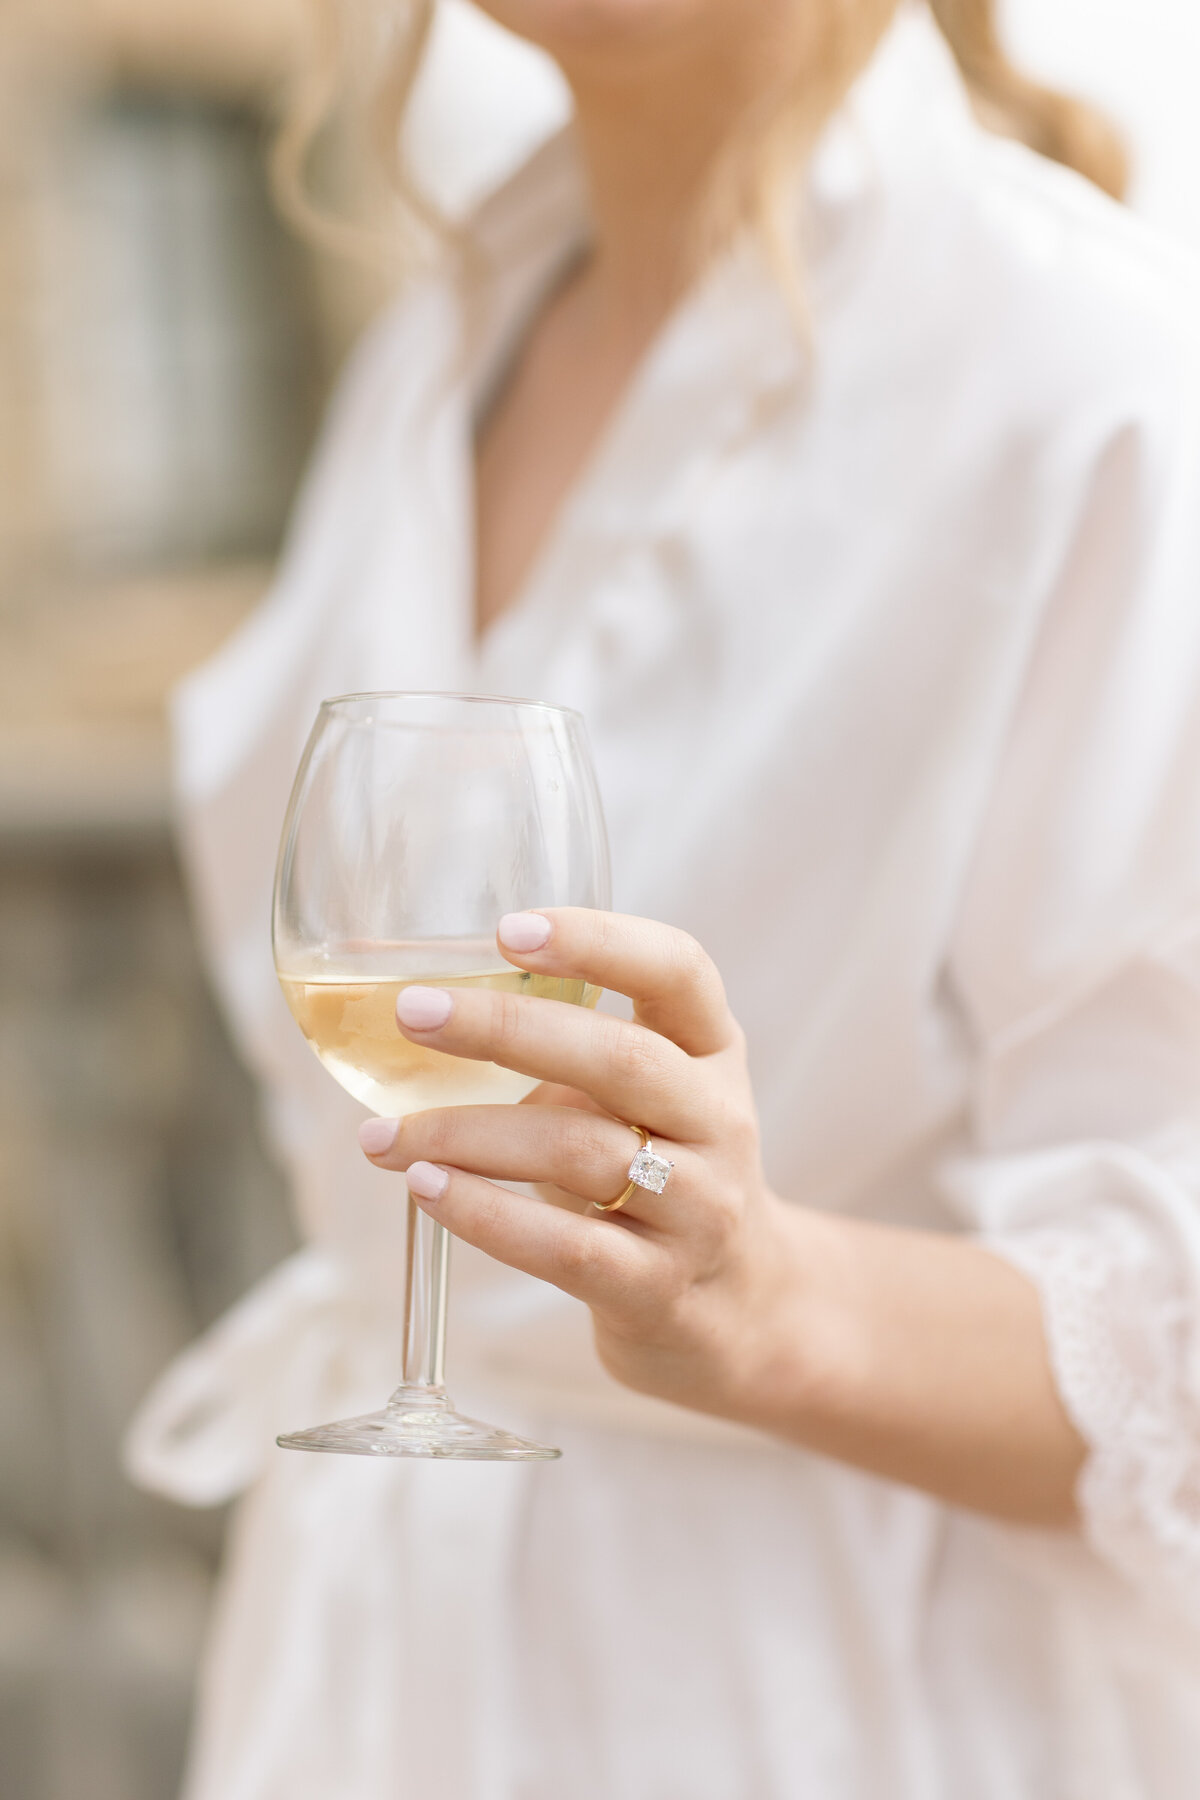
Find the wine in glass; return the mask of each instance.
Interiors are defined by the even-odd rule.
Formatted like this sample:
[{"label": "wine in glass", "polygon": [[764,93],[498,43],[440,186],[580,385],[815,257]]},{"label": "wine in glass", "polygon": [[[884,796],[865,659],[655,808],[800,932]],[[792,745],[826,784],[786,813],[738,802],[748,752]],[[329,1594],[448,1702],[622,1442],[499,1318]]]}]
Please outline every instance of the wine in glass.
[{"label": "wine in glass", "polygon": [[[276,967],[287,1003],[310,1045],[334,1078],[378,1115],[391,1117],[439,1106],[517,1102],[537,1084],[530,1076],[408,1042],[395,1025],[395,1001],[403,986],[480,987],[591,1006],[600,992],[585,982],[531,974],[507,964],[496,947],[495,926],[506,912],[556,905],[609,906],[609,871],[604,825],[582,719],[573,712],[535,702],[435,693],[365,693],[323,702],[300,765],[285,822],[276,877],[273,930]],[[558,1451],[457,1414],[443,1384],[450,1235],[408,1198],[403,1380],[381,1411],[282,1436],[286,1448],[379,1455],[514,1460],[553,1458]]]}]

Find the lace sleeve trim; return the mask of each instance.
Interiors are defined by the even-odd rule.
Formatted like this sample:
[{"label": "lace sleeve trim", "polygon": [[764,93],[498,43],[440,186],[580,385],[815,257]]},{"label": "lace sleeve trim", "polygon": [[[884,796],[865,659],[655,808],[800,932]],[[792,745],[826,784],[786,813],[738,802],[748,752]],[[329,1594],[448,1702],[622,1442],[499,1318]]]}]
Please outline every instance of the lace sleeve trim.
[{"label": "lace sleeve trim", "polygon": [[1026,1273],[1040,1293],[1051,1363],[1064,1405],[1090,1450],[1076,1491],[1087,1539],[1098,1555],[1128,1578],[1180,1598],[1181,1584],[1194,1602],[1200,1598],[1200,1357],[1196,1343],[1198,1310],[1184,1271],[1173,1265],[1157,1235],[1135,1216],[1108,1209],[1090,1220],[1086,1231],[1051,1225],[985,1237],[986,1246]]}]

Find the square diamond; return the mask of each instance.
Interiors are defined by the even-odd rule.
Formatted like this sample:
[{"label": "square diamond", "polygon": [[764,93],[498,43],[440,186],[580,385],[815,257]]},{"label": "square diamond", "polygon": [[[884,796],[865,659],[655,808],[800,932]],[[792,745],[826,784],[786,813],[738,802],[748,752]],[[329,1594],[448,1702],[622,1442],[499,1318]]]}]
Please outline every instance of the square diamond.
[{"label": "square diamond", "polygon": [[648,1146],[643,1146],[635,1155],[628,1169],[628,1179],[637,1185],[657,1194],[662,1192],[674,1163],[659,1156]]}]

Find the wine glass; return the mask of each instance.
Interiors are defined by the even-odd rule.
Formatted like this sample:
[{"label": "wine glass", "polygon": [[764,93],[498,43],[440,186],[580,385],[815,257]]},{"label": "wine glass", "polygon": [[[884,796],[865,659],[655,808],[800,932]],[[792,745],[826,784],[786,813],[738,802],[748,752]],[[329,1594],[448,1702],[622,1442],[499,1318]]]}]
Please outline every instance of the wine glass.
[{"label": "wine glass", "polygon": [[[395,1025],[396,995],[409,983],[486,988],[592,1006],[600,991],[585,982],[530,974],[507,964],[496,946],[496,924],[509,911],[565,904],[604,908],[610,904],[606,834],[583,722],[577,713],[540,703],[479,696],[413,692],[352,694],[323,702],[301,761],[283,829],[275,886],[273,941],[277,972],[290,1009],[315,1053],[339,1083],[377,1114],[392,1117],[437,1106],[516,1102],[538,1084],[526,1075],[410,1043]],[[560,1452],[457,1414],[443,1384],[450,1238],[408,1197],[403,1380],[381,1411],[279,1437],[285,1448],[376,1455],[518,1460],[555,1458]]]}]

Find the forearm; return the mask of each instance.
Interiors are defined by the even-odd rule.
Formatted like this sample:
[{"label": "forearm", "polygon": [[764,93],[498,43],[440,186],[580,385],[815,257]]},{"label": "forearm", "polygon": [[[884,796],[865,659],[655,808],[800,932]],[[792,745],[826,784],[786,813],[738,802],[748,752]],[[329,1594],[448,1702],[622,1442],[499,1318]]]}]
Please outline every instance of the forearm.
[{"label": "forearm", "polygon": [[781,1251],[771,1304],[763,1309],[755,1372],[739,1410],[750,1422],[826,1454],[979,1511],[1031,1524],[1065,1527],[1074,1521],[1074,1486],[1086,1449],[1061,1404],[1052,1378],[1036,1290],[1026,1277],[972,1241],[782,1207],[778,1220]]}]

